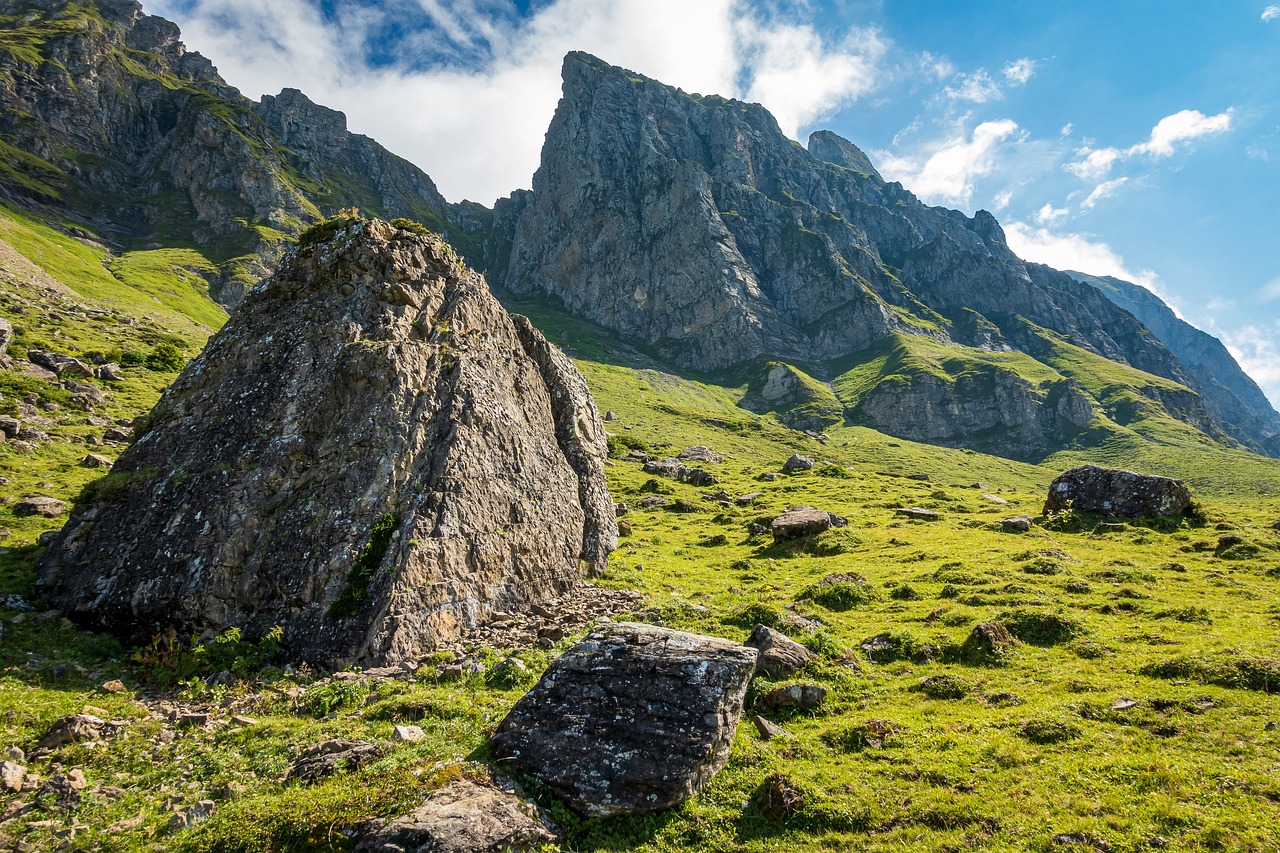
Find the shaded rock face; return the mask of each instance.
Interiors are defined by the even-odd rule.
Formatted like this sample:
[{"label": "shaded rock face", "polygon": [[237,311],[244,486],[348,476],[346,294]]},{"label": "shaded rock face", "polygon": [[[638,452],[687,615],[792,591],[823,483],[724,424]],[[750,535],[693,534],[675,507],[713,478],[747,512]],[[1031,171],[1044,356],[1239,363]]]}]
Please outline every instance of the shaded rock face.
[{"label": "shaded rock face", "polygon": [[583,569],[601,570],[616,542],[615,510],[602,479],[607,450],[598,412],[572,365],[523,321],[513,321],[444,242],[371,221],[351,224],[328,242],[303,248],[258,289],[162,397],[139,438],[74,514],[41,562],[40,594],[76,620],[112,630],[143,634],[173,622],[197,631],[247,625],[252,633],[281,624],[291,652],[326,663],[377,663],[411,658],[498,612],[516,613],[570,590]]},{"label": "shaded rock face", "polygon": [[582,815],[597,817],[658,810],[680,803],[701,789],[727,762],[733,734],[741,717],[746,690],[756,666],[757,650],[724,640],[638,624],[620,623],[600,628],[560,657],[532,690],[518,701],[490,740],[494,755],[532,776]]},{"label": "shaded rock face", "polygon": [[1065,472],[1052,482],[1043,512],[1047,513],[1071,508],[1080,511],[1134,518],[1183,515],[1190,510],[1192,497],[1188,488],[1179,480],[1095,466],[1084,466]]}]

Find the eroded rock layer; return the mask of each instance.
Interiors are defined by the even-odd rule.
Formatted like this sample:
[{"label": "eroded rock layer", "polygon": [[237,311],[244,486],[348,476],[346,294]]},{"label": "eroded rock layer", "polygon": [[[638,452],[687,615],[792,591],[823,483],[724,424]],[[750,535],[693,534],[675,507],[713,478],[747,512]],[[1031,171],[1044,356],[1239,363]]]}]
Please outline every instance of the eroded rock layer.
[{"label": "eroded rock layer", "polygon": [[328,241],[304,247],[258,288],[167,392],[113,472],[88,491],[41,563],[39,593],[76,620],[137,635],[175,623],[197,631],[243,626],[257,632],[281,624],[290,649],[313,662],[382,662],[412,657],[497,612],[516,612],[563,593],[578,581],[582,569],[602,569],[617,539],[613,510],[602,476],[607,449],[598,412],[574,366],[526,323],[510,318],[491,295],[482,277],[466,268],[443,240],[373,221],[350,224]]}]

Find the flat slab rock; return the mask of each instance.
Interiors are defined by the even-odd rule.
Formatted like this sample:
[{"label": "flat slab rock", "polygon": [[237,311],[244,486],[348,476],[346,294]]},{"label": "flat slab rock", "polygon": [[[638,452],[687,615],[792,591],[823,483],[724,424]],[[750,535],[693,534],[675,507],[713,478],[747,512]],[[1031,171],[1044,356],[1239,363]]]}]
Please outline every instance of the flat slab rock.
[{"label": "flat slab rock", "polygon": [[535,805],[523,799],[513,786],[499,787],[491,782],[462,779],[434,794],[414,812],[390,821],[375,823],[370,832],[361,839],[355,849],[356,853],[501,853],[532,850],[557,840],[557,835]]},{"label": "flat slab rock", "polygon": [[1080,511],[1132,518],[1183,515],[1189,510],[1192,498],[1190,491],[1181,480],[1095,466],[1083,466],[1065,472],[1051,483],[1047,499],[1043,510],[1045,514],[1070,508]]},{"label": "flat slab rock", "polygon": [[771,522],[771,531],[776,541],[788,540],[821,533],[833,527],[845,527],[848,521],[832,513],[807,506],[799,506],[788,510]]},{"label": "flat slab rock", "polygon": [[493,755],[529,774],[583,815],[593,817],[660,810],[677,804],[699,791],[727,762],[734,732],[742,714],[746,690],[756,666],[757,651],[730,641],[633,623],[618,623],[602,627],[560,657],[530,692],[520,699],[490,739]]}]

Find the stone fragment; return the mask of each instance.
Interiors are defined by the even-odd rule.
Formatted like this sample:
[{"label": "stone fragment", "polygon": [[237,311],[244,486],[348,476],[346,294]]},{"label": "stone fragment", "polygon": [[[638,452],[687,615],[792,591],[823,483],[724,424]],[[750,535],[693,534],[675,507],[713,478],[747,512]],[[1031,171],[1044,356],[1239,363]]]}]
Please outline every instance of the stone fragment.
[{"label": "stone fragment", "polygon": [[782,467],[784,473],[800,470],[811,470],[815,464],[813,458],[798,454],[794,454],[786,460]]},{"label": "stone fragment", "polygon": [[121,381],[124,377],[121,366],[116,363],[112,362],[100,366],[94,369],[94,376],[99,379],[111,381]]},{"label": "stone fragment", "polygon": [[797,812],[803,805],[803,796],[796,790],[791,781],[781,774],[773,774],[765,780],[755,794],[756,803],[762,814],[776,820],[784,820]]},{"label": "stone fragment", "polygon": [[983,494],[982,497],[992,503],[999,505],[1006,505],[1010,504],[1008,500],[999,496],[991,494]]},{"label": "stone fragment", "polygon": [[423,805],[410,814],[388,821],[376,821],[355,847],[356,853],[502,853],[536,850],[557,840],[557,834],[535,805],[523,799],[515,790],[505,790],[489,782],[460,779],[430,796]]},{"label": "stone fragment", "polygon": [[[303,246],[247,299],[168,389],[141,435],[115,463],[112,490],[78,507],[40,561],[39,594],[74,621],[135,639],[149,637],[159,625],[218,632],[237,625],[279,625],[292,655],[334,669],[414,660],[487,622],[494,610],[517,611],[571,592],[586,573],[602,572],[618,535],[605,477],[606,434],[585,382],[572,363],[523,318],[507,314],[479,275],[465,268],[445,241],[372,220],[353,222],[329,241]],[[115,427],[106,438],[129,441],[133,432]]]},{"label": "stone fragment", "polygon": [[519,700],[490,740],[494,755],[528,773],[579,812],[590,817],[659,810],[676,804],[695,794],[727,761],[733,733],[741,716],[747,686],[754,671],[757,651],[728,641],[633,623],[604,625],[557,659],[535,688]]},{"label": "stone fragment", "polygon": [[104,682],[99,688],[100,691],[106,693],[119,693],[124,692],[126,688],[122,681],[116,679],[115,679]]},{"label": "stone fragment", "polygon": [[788,709],[813,710],[819,707],[826,698],[827,690],[821,686],[810,684],[795,684],[774,688],[756,701],[757,706],[763,709],[772,711]]},{"label": "stone fragment", "polygon": [[1022,533],[1030,532],[1033,522],[1030,516],[1024,514],[1003,519],[999,522],[1003,530],[1007,532]]},{"label": "stone fragment", "polygon": [[212,814],[216,806],[213,800],[202,800],[197,803],[176,812],[169,818],[168,827],[172,830],[179,830],[189,828],[208,819]]},{"label": "stone fragment", "polygon": [[26,774],[26,767],[11,760],[0,762],[0,785],[5,790],[11,792],[22,792]]},{"label": "stone fragment", "polygon": [[668,504],[667,498],[659,495],[647,495],[639,499],[638,504],[642,507],[648,509],[660,508]]},{"label": "stone fragment", "polygon": [[775,540],[782,541],[818,534],[834,527],[844,527],[847,521],[832,513],[807,506],[799,506],[788,510],[773,520],[770,527]]},{"label": "stone fragment", "polygon": [[925,473],[915,473],[907,475],[907,479],[922,482],[930,482],[931,478],[929,474]]},{"label": "stone fragment", "polygon": [[752,492],[736,497],[735,502],[741,506],[748,506],[755,502],[757,499],[763,496],[763,492]]},{"label": "stone fragment", "polygon": [[4,415],[0,415],[0,430],[7,439],[12,439],[17,438],[22,426],[20,421],[12,416]]},{"label": "stone fragment", "polygon": [[604,416],[604,422],[611,422],[615,421],[619,419],[617,413],[612,410],[607,410]]},{"label": "stone fragment", "polygon": [[52,750],[71,743],[81,743],[101,740],[108,733],[108,722],[90,714],[77,714],[65,717],[57,721],[39,741],[38,748],[42,750]]},{"label": "stone fragment", "polygon": [[678,460],[672,457],[660,459],[647,460],[643,465],[644,472],[671,479],[683,480],[688,476],[690,469]]},{"label": "stone fragment", "polygon": [[103,455],[90,453],[79,462],[81,467],[93,469],[106,469],[112,466],[112,460]]},{"label": "stone fragment", "polygon": [[778,480],[780,475],[775,472],[766,472],[759,475],[757,479],[764,482],[774,482]]},{"label": "stone fragment", "polygon": [[770,678],[783,678],[794,674],[815,657],[807,648],[781,633],[766,626],[757,624],[745,644],[760,651],[755,672]]},{"label": "stone fragment", "polygon": [[678,455],[678,459],[682,461],[692,461],[716,464],[723,463],[723,458],[710,447],[703,445],[695,445],[685,449]]},{"label": "stone fragment", "polygon": [[67,377],[88,377],[93,375],[93,371],[85,364],[72,356],[58,353],[29,349],[27,355],[29,361],[54,373],[60,378]]},{"label": "stone fragment", "polygon": [[382,752],[382,745],[356,740],[331,739],[311,746],[304,750],[292,764],[286,778],[306,784],[313,783],[341,771],[355,771],[376,759]]},{"label": "stone fragment", "polygon": [[790,738],[790,733],[776,724],[759,715],[755,715],[752,719],[762,739],[767,741],[776,738]]},{"label": "stone fragment", "polygon": [[126,443],[132,441],[134,434],[133,428],[129,427],[118,426],[107,429],[104,433],[103,437],[106,441]]},{"label": "stone fragment", "polygon": [[915,520],[928,521],[936,521],[942,518],[941,514],[935,511],[917,507],[904,507],[895,510],[895,514],[901,516]]},{"label": "stone fragment", "polygon": [[426,738],[426,733],[421,727],[412,725],[398,725],[393,728],[392,740],[397,742],[414,743],[419,742]]},{"label": "stone fragment", "polygon": [[1180,480],[1096,466],[1084,466],[1065,472],[1051,483],[1043,512],[1047,514],[1068,509],[1128,518],[1184,515],[1190,510],[1192,497],[1188,488]]}]

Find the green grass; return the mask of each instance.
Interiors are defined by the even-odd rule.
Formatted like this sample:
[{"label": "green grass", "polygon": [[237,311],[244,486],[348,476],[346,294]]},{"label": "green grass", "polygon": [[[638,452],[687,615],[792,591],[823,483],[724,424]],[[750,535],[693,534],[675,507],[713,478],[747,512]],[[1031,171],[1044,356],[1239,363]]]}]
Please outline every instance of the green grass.
[{"label": "green grass", "polygon": [[[774,716],[792,737],[765,742],[750,724],[739,726],[729,764],[696,798],[669,812],[601,821],[580,819],[529,785],[568,833],[563,851],[1054,850],[1053,836],[1075,834],[1102,841],[1112,850],[1145,850],[1157,835],[1173,850],[1266,850],[1274,846],[1280,799],[1275,771],[1280,735],[1265,724],[1280,717],[1274,690],[1280,590],[1280,462],[1203,444],[1158,444],[1125,427],[1108,444],[1071,450],[1040,465],[904,441],[858,426],[834,425],[825,444],[737,406],[746,384],[654,371],[607,333],[542,306],[518,305],[573,354],[619,439],[664,454],[705,443],[724,456],[713,488],[661,484],[695,511],[638,508],[652,478],[638,464],[614,460],[607,470],[611,492],[631,506],[632,535],[624,538],[600,584],[642,591],[644,609],[672,627],[744,641],[757,621],[780,627],[820,655],[800,676],[830,691],[821,711]],[[83,768],[93,789],[75,814],[80,849],[211,851],[350,849],[342,830],[371,818],[403,814],[451,778],[484,770],[486,738],[519,696],[580,631],[551,648],[519,652],[531,672],[516,683],[482,673],[446,680],[443,658],[432,659],[409,681],[353,688],[271,668],[224,687],[189,680],[174,698],[254,717],[254,725],[176,730],[171,744],[156,737],[173,726],[136,705],[143,674],[127,665],[130,649],[62,622],[0,611],[0,739],[28,750],[57,717],[92,706],[131,725],[105,748],[69,747],[29,765],[47,778],[52,762]],[[1192,471],[1207,517],[1154,527],[1086,518],[1017,535],[1000,531],[998,520],[1018,512],[1037,517],[1049,482],[1066,464],[1101,457],[1114,463]],[[305,746],[333,736],[385,740],[399,722],[419,725],[428,735],[420,744],[396,744],[370,767],[308,786],[283,781],[291,759]],[[96,297],[180,315],[101,269],[102,257],[30,227],[19,241]],[[52,442],[31,458],[0,445],[8,497],[41,487],[67,498],[99,475],[77,466],[83,444]],[[5,310],[15,295],[0,293],[0,311],[24,326],[24,340],[141,347],[152,330]],[[849,526],[785,548],[746,528],[800,503],[848,517]],[[0,523],[13,531],[0,560],[0,592],[32,593],[37,533],[52,523],[15,519],[0,505]],[[0,826],[0,833],[51,850],[71,816],[42,806]],[[138,368],[117,389],[111,414],[141,413],[169,377]],[[994,660],[968,654],[966,643],[975,624],[999,619],[1020,641]],[[763,815],[756,791],[777,773],[803,798],[789,818]],[[217,803],[211,820],[185,831],[167,828],[171,811],[206,798]],[[795,451],[818,459],[816,470],[760,481]],[[149,253],[135,260],[160,285],[181,259]],[[937,351],[916,350],[898,361],[955,374]],[[725,507],[705,498],[722,487],[734,495],[761,491],[754,505]],[[934,509],[942,520],[925,524],[895,514],[903,505]],[[123,677],[131,691],[111,697],[93,689],[111,677]],[[57,429],[74,439],[92,430],[71,418]],[[862,644],[887,637],[891,652],[868,652]],[[506,652],[476,649],[491,669]],[[136,828],[108,833],[110,823],[136,818]],[[1251,547],[1217,548],[1228,533]],[[752,696],[774,685],[757,679]]]}]

